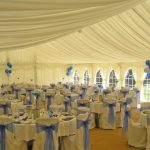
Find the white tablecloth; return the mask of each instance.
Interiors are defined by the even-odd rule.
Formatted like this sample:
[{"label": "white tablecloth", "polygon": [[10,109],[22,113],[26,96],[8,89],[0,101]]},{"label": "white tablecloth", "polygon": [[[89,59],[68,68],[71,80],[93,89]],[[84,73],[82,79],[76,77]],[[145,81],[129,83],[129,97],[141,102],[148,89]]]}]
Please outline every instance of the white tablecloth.
[{"label": "white tablecloth", "polygon": [[[14,122],[14,134],[16,139],[18,140],[22,140],[27,141],[34,140],[36,136],[36,124],[15,124]],[[61,136],[67,136],[76,134],[77,127],[76,126],[76,118],[71,119],[73,120],[66,121],[62,121],[59,123],[58,130],[58,135]]]}]

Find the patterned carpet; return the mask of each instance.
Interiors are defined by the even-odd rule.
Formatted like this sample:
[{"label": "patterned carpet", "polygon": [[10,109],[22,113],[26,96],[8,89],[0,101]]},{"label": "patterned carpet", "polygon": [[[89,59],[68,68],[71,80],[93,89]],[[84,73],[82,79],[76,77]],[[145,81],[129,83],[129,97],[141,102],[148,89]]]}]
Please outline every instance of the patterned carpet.
[{"label": "patterned carpet", "polygon": [[[110,130],[94,129],[90,130],[90,138],[91,146],[91,150],[144,150],[146,149],[133,148],[135,147],[128,146],[127,139],[127,135],[122,135],[121,128],[119,128],[114,130]],[[136,122],[139,118],[139,112],[135,109],[133,110],[132,111],[132,117]]]}]

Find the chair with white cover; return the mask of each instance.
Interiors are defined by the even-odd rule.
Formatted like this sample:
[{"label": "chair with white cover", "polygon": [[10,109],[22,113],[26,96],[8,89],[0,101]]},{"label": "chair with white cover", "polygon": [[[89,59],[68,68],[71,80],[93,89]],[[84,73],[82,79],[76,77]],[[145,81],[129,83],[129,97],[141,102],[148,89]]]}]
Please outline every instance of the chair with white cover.
[{"label": "chair with white cover", "polygon": [[[79,106],[81,110],[82,107],[86,108],[89,108],[90,107],[90,103],[89,100],[85,99],[78,99],[77,102],[78,108]],[[89,117],[90,121],[90,125],[89,128],[91,129],[95,128],[96,124],[95,126],[95,114],[94,113],[90,113],[90,119]]]},{"label": "chair with white cover", "polygon": [[6,116],[0,116],[0,142],[1,142],[0,146],[0,150],[21,150],[19,149],[23,150],[27,150],[27,145],[25,141],[18,141],[14,138],[13,129],[12,119]]},{"label": "chair with white cover", "polygon": [[120,111],[117,111],[116,114],[116,127],[123,127],[123,123],[126,110],[126,107],[130,105],[132,101],[128,99],[126,100],[124,97],[121,102],[120,100],[118,103],[119,105],[120,103]]},{"label": "chair with white cover", "polygon": [[58,118],[40,118],[36,120],[36,124],[37,128],[36,138],[33,144],[33,150],[58,150],[58,125],[59,121]]},{"label": "chair with white cover", "polygon": [[49,110],[49,107],[52,103],[52,98],[53,98],[55,94],[55,90],[53,89],[47,89],[47,92],[45,94],[47,101],[47,110]]},{"label": "chair with white cover", "polygon": [[86,93],[85,98],[91,98],[89,97],[95,94],[94,89],[92,86],[88,88],[87,89]]},{"label": "chair with white cover", "polygon": [[109,102],[104,102],[102,112],[100,116],[99,123],[100,127],[103,129],[115,129],[116,127],[116,102],[111,102],[111,101]]},{"label": "chair with white cover", "polygon": [[63,105],[64,99],[64,97],[61,93],[60,95],[60,91],[57,91],[56,95],[54,97],[53,104],[56,105]]},{"label": "chair with white cover", "polygon": [[[146,126],[145,126],[147,129],[147,139],[146,150],[150,150],[150,110],[147,110],[143,112],[143,115],[147,116],[146,117],[146,119],[144,120],[141,121],[145,121],[144,122]],[[145,118],[145,117],[144,116],[144,118]]]},{"label": "chair with white cover", "polygon": [[77,116],[77,131],[75,145],[75,149],[73,150],[90,150],[90,142],[89,137],[90,139],[89,134],[89,113],[84,113],[86,114],[81,114]]},{"label": "chair with white cover", "polygon": [[70,134],[66,136],[62,136],[61,139],[61,147],[60,145],[61,149],[62,150],[76,150],[75,146],[76,138],[76,131],[77,127],[76,122],[76,118],[74,118],[70,119],[68,122],[67,120],[67,124],[68,124],[72,127],[69,129],[74,130],[72,133],[68,133]]},{"label": "chair with white cover", "polygon": [[141,110],[140,108],[141,111],[146,110],[150,110],[150,102],[142,102],[141,105]]},{"label": "chair with white cover", "polygon": [[138,102],[137,97],[135,92],[131,91],[130,91],[128,95],[126,95],[126,99],[132,99],[131,107],[133,108],[137,108],[137,104]]},{"label": "chair with white cover", "polygon": [[[132,119],[131,116],[127,116],[129,117],[128,120],[129,118],[128,125],[128,145],[140,148],[144,148],[146,147],[147,131],[145,127],[144,128],[140,122],[135,123]],[[131,111],[130,110],[129,106],[128,109],[126,109],[127,112]],[[127,119],[126,116],[125,118]],[[124,123],[125,125],[125,122]]]},{"label": "chair with white cover", "polygon": [[70,104],[70,102],[69,98],[65,97],[64,102],[65,112],[69,112],[67,111],[71,110],[71,108],[69,104]]}]

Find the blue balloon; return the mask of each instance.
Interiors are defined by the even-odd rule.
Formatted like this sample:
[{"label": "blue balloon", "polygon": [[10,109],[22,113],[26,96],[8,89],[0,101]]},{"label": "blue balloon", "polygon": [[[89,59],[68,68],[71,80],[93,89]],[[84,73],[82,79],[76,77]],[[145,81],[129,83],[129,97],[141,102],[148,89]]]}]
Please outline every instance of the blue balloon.
[{"label": "blue balloon", "polygon": [[146,65],[150,67],[150,60],[146,60]]},{"label": "blue balloon", "polygon": [[147,76],[150,80],[150,73],[148,73]]},{"label": "blue balloon", "polygon": [[7,62],[7,63],[8,68],[10,63],[8,62]]},{"label": "blue balloon", "polygon": [[5,69],[5,73],[8,74],[9,72],[9,70],[7,69]]},{"label": "blue balloon", "polygon": [[9,68],[12,68],[12,64],[9,64]]},{"label": "blue balloon", "polygon": [[9,62],[7,62],[7,67],[12,68],[13,65]]},{"label": "blue balloon", "polygon": [[8,73],[11,74],[12,72],[12,70],[8,70]]},{"label": "blue balloon", "polygon": [[103,86],[102,85],[98,85],[99,88],[102,89],[103,89]]},{"label": "blue balloon", "polygon": [[70,70],[72,70],[72,68],[74,67],[70,66]]}]

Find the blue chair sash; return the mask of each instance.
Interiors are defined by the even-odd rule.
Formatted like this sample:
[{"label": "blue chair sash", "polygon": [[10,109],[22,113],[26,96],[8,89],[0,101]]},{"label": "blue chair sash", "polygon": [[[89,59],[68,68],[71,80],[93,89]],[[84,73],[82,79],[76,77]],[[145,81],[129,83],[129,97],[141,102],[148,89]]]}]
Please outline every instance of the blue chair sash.
[{"label": "blue chair sash", "polygon": [[67,97],[69,100],[69,105],[71,106],[72,99],[71,96],[67,96]]},{"label": "blue chair sash", "polygon": [[37,106],[40,95],[40,93],[32,93],[33,96],[35,96],[36,102],[36,108]]},{"label": "blue chair sash", "polygon": [[126,101],[121,103],[121,106],[126,106],[132,103],[132,99],[128,99],[130,98],[126,99]]},{"label": "blue chair sash", "polygon": [[109,108],[108,121],[111,125],[112,124],[116,121],[115,120],[114,108],[116,105],[116,103],[108,104],[110,103],[105,103],[104,106],[108,106]]},{"label": "blue chair sash", "polygon": [[122,131],[125,132],[128,130],[128,119],[131,118],[131,113],[132,112],[128,111],[125,110],[124,118]]},{"label": "blue chair sash", "polygon": [[49,110],[49,107],[51,104],[52,95],[47,95],[47,110]]},{"label": "blue chair sash", "polygon": [[69,99],[69,103],[70,107],[72,102],[73,102],[77,99],[78,99],[79,96],[67,96],[67,98]]},{"label": "blue chair sash", "polygon": [[13,132],[13,125],[11,124],[3,125],[5,124],[0,124],[0,150],[5,150],[6,148],[6,142],[5,131],[8,130],[11,132]]},{"label": "blue chair sash", "polygon": [[19,97],[19,92],[18,94],[19,90],[20,89],[15,89],[16,95],[16,99],[20,98]]},{"label": "blue chair sash", "polygon": [[79,95],[80,98],[84,98],[85,97],[85,93],[83,92],[80,94]]},{"label": "blue chair sash", "polygon": [[69,111],[68,110],[68,106],[70,102],[68,101],[64,101],[65,108],[65,112]]},{"label": "blue chair sash", "polygon": [[57,133],[58,129],[58,125],[52,125],[48,126],[44,125],[37,125],[37,132],[42,132],[43,130],[46,134],[46,138],[44,146],[44,150],[54,150],[54,142],[53,135],[53,131],[56,131]]},{"label": "blue chair sash", "polygon": [[11,86],[12,94],[14,94],[15,90],[13,86]]},{"label": "blue chair sash", "polygon": [[111,92],[105,91],[103,91],[104,95],[106,95],[110,93]]},{"label": "blue chair sash", "polygon": [[28,91],[30,99],[30,104],[32,104],[32,90],[31,89],[29,90],[28,88],[27,92]]},{"label": "blue chair sash", "polygon": [[87,121],[82,121],[78,120],[77,123],[77,128],[80,129],[78,128],[83,127],[84,131],[83,137],[84,141],[84,150],[90,150],[90,143],[89,145],[90,141],[89,136],[90,138],[89,131],[89,126],[88,128],[89,123],[89,119],[85,120]]},{"label": "blue chair sash", "polygon": [[131,104],[132,102],[132,98],[127,98],[126,100],[127,104]]},{"label": "blue chair sash", "polygon": [[3,108],[3,112],[6,116],[8,113],[8,109],[10,106],[10,104],[0,104],[0,108],[1,106]]},{"label": "blue chair sash", "polygon": [[126,91],[123,91],[121,92],[124,96],[124,97],[130,92]]}]

